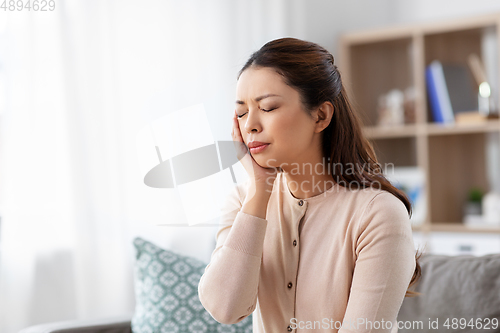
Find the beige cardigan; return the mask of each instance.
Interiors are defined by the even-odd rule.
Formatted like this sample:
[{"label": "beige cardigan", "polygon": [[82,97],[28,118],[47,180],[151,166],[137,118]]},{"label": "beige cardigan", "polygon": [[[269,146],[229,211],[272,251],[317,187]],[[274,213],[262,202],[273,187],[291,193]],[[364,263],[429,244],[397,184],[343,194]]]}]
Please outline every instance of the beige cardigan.
[{"label": "beige cardigan", "polygon": [[226,202],[220,228],[217,234],[217,244],[198,286],[199,297],[206,310],[219,322],[229,324],[236,323],[253,313],[253,333],[300,332],[397,332],[396,318],[415,268],[415,252],[410,221],[404,204],[391,193],[374,188],[350,190],[336,184],[322,194],[302,200],[294,197],[288,188],[285,176],[280,173],[276,178],[268,206],[266,220],[239,211],[245,198],[248,183],[236,186]]}]

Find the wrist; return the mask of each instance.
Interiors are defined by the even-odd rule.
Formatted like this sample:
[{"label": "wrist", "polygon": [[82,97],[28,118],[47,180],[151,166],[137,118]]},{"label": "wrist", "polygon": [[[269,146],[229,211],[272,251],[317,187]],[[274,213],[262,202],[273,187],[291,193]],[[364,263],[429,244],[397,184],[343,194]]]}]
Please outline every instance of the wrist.
[{"label": "wrist", "polygon": [[250,184],[250,187],[248,193],[249,195],[250,193],[250,197],[256,197],[264,199],[269,199],[273,189],[273,185],[272,184],[270,185],[266,183],[259,182],[255,182]]},{"label": "wrist", "polygon": [[267,190],[262,188],[258,189],[251,189],[247,194],[245,199],[243,203],[241,211],[247,214],[259,217],[260,218],[266,219],[268,203],[271,195],[271,191],[265,191]]}]

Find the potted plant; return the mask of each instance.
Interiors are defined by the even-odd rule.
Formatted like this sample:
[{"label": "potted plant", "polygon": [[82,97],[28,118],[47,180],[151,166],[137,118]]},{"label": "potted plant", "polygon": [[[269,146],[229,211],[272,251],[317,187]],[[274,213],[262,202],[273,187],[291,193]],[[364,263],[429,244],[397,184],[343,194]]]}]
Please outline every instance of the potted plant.
[{"label": "potted plant", "polygon": [[474,187],[469,190],[468,197],[464,210],[464,215],[482,215],[482,200],[484,193],[481,189],[477,187]]}]

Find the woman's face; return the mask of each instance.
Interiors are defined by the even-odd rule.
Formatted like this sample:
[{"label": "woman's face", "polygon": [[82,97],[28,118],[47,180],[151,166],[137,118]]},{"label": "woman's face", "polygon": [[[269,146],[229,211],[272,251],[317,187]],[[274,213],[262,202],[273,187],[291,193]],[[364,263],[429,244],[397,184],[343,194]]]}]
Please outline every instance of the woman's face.
[{"label": "woman's face", "polygon": [[247,146],[253,141],[259,141],[269,144],[261,151],[251,151],[252,156],[261,167],[277,167],[287,165],[309,161],[321,151],[319,140],[319,133],[315,133],[315,119],[306,112],[300,100],[299,92],[285,83],[280,75],[273,68],[254,68],[250,67],[241,74],[237,83],[236,112],[243,140]]}]

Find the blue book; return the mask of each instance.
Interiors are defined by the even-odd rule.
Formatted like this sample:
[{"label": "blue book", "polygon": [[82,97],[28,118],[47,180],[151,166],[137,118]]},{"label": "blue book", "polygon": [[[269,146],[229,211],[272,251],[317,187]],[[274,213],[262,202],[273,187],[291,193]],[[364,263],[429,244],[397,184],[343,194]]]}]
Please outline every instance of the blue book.
[{"label": "blue book", "polygon": [[426,75],[427,90],[431,109],[434,120],[437,123],[448,124],[452,124],[455,122],[453,110],[446,82],[442,64],[436,60],[431,63],[426,69]]}]

